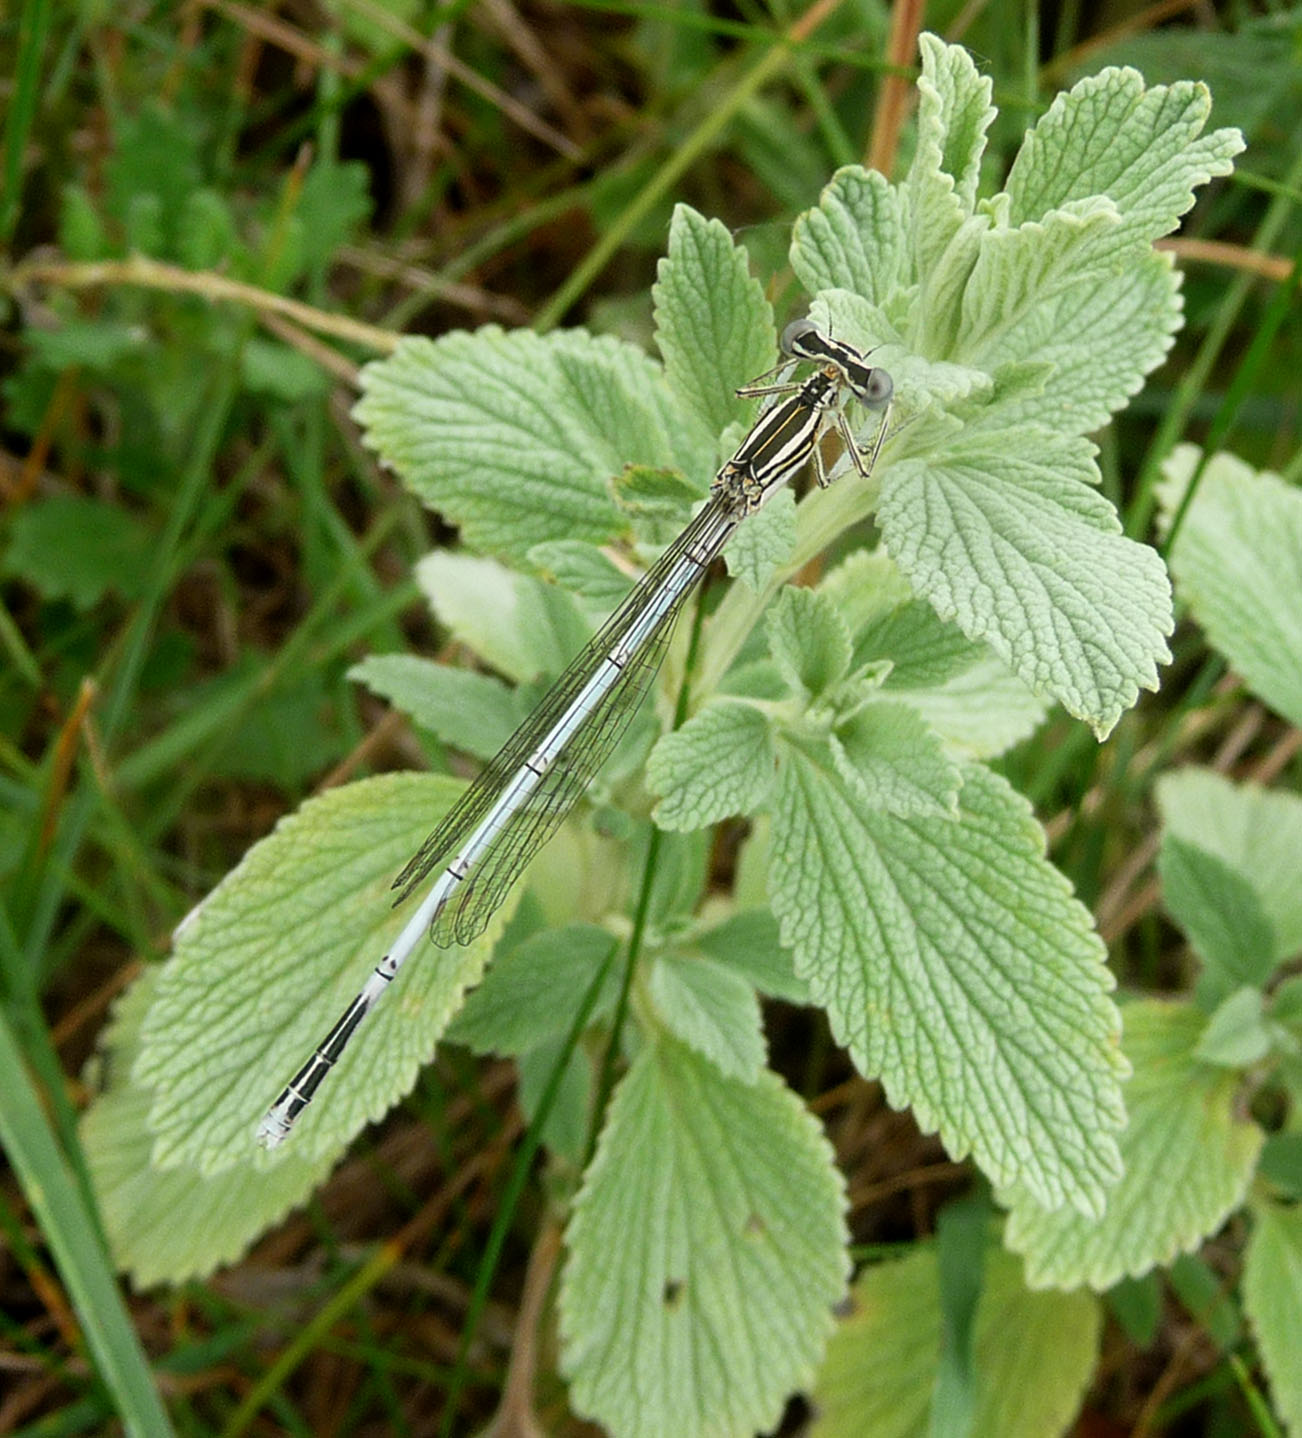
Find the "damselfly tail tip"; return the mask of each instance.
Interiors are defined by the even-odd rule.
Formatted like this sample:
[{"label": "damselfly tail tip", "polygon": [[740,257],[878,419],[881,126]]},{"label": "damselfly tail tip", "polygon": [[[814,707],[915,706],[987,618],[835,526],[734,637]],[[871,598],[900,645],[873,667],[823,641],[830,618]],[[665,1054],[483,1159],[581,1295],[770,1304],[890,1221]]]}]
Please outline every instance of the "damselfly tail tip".
[{"label": "damselfly tail tip", "polygon": [[271,1150],[279,1146],[290,1132],[292,1120],[288,1116],[288,1095],[275,1103],[267,1112],[259,1124],[256,1135],[258,1144],[265,1149]]}]

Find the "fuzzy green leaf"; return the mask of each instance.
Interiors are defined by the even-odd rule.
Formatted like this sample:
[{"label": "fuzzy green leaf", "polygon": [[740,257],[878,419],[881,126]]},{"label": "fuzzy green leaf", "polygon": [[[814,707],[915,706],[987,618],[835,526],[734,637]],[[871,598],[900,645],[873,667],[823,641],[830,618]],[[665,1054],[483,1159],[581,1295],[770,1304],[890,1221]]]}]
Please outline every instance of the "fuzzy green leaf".
[{"label": "fuzzy green leaf", "polygon": [[1049,693],[1104,737],[1143,687],[1157,688],[1157,662],[1170,660],[1164,637],[1172,629],[1170,589],[1161,560],[1153,550],[1121,535],[1114,510],[1089,484],[1096,475],[1090,445],[1034,426],[1008,431],[974,428],[933,461],[907,460],[893,467],[884,480],[880,518],[888,547],[902,570],[944,619],[954,618],[968,638],[985,641],[1033,691]]},{"label": "fuzzy green leaf", "polygon": [[794,496],[789,488],[783,488],[767,502],[760,511],[739,527],[725,548],[724,557],[730,574],[740,578],[756,593],[762,592],[779,569],[788,563],[795,548],[797,533],[797,509]]},{"label": "fuzzy green leaf", "polygon": [[919,38],[921,64],[916,149],[908,181],[915,261],[922,276],[934,268],[973,209],[986,131],[996,112],[991,105],[991,80],[979,75],[969,53],[960,46],[945,45],[938,37],[924,32]]},{"label": "fuzzy green leaf", "polygon": [[[1264,970],[1259,957],[1245,968],[1229,970],[1240,983],[1263,981],[1272,967],[1302,950],[1302,888],[1296,883],[1298,856],[1302,851],[1302,799],[1292,794],[1270,791],[1252,783],[1236,784],[1214,771],[1190,767],[1162,777],[1157,784],[1157,798],[1164,825],[1163,862],[1173,841],[1219,863],[1250,886],[1271,938]],[[1183,902],[1176,916],[1200,946],[1208,930],[1191,922],[1192,908]],[[1246,904],[1241,911],[1245,920],[1261,933]]]},{"label": "fuzzy green leaf", "polygon": [[575,330],[542,335],[487,326],[472,334],[453,332],[434,342],[419,337],[403,339],[393,353],[362,370],[363,396],[354,411],[368,442],[420,498],[459,525],[468,544],[523,560],[532,545],[550,539],[608,540],[620,529],[620,517],[606,486],[627,463],[679,469],[703,481],[714,468],[714,436],[676,407],[657,367],[633,345]]},{"label": "fuzzy green leaf", "polygon": [[1215,996],[1227,994],[1240,984],[1261,985],[1274,967],[1276,940],[1268,918],[1249,879],[1217,856],[1168,832],[1162,838],[1158,861],[1166,908],[1185,931],[1206,968],[1205,976]]},{"label": "fuzzy green leaf", "polygon": [[1221,1002],[1209,1019],[1194,1051],[1194,1057],[1201,1062],[1221,1067],[1241,1069],[1259,1061],[1270,1051],[1272,1044],[1271,1030],[1266,1022],[1263,993],[1256,987],[1242,987]]},{"label": "fuzzy green leaf", "polygon": [[836,727],[829,741],[838,773],[867,806],[900,816],[958,816],[958,794],[962,781],[958,765],[945,755],[941,742],[914,708],[902,703],[881,701],[869,703]]},{"label": "fuzzy green leaf", "polygon": [[[1255,693],[1294,724],[1302,724],[1302,534],[1302,492],[1269,472],[1258,472],[1228,454],[1211,458],[1171,550],[1171,568],[1179,594],[1217,649],[1225,655]],[[1169,514],[1178,502],[1198,458],[1197,449],[1181,445],[1166,466],[1164,500]]]},{"label": "fuzzy green leaf", "polygon": [[750,275],[746,252],[734,244],[726,227],[717,220],[707,220],[686,204],[677,204],[671,221],[667,256],[659,261],[653,296],[657,346],[664,357],[666,378],[677,394],[711,434],[719,434],[731,423],[748,419],[753,402],[736,396],[735,388],[758,376],[771,365],[774,353],[772,310],[759,283]]},{"label": "fuzzy green leaf", "polygon": [[827,575],[819,590],[832,601],[849,627],[854,641],[853,668],[873,660],[888,661],[893,666],[884,681],[883,695],[912,705],[956,755],[971,758],[991,758],[1029,735],[1044,716],[1048,702],[1033,695],[984,645],[972,643],[955,625],[943,622],[930,605],[914,599],[906,581],[884,551],[856,551]]},{"label": "fuzzy green leaf", "polygon": [[291,1141],[273,1155],[255,1148],[253,1131],[266,1108],[352,998],[409,915],[392,907],[391,879],[454,801],[461,787],[445,778],[390,774],[329,791],[282,821],[181,925],[146,1020],[133,1080],[152,1095],[153,1162],[161,1167],[187,1166],[207,1175],[237,1166],[255,1171],[289,1153],[306,1160],[338,1156],[351,1138],[409,1090],[469,985],[477,981],[505,917],[501,914],[472,946],[414,956],[331,1073],[326,1094],[302,1116]]},{"label": "fuzzy green leaf", "polygon": [[747,1434],[776,1425],[786,1396],[810,1380],[832,1326],[832,1307],[844,1293],[846,1270],[843,1185],[822,1130],[784,1083],[766,1070],[752,1086],[722,1076],[708,1061],[668,1038],[645,1046],[616,1090],[596,1154],[574,1206],[560,1298],[562,1360],[575,1408],[621,1438]]},{"label": "fuzzy green leaf", "polygon": [[705,959],[688,959],[666,956],[656,964],[648,986],[659,1016],[674,1035],[715,1065],[722,1075],[749,1083],[755,1082],[765,1062],[766,1050],[757,996],[746,979],[724,966]]},{"label": "fuzzy green leaf", "polygon": [[629,576],[616,566],[602,550],[578,540],[555,540],[534,546],[529,553],[529,561],[546,579],[603,610],[612,610],[627,596],[632,582]]},{"label": "fuzzy green leaf", "polygon": [[783,937],[816,1001],[826,1005],[834,1034],[866,1075],[880,1076],[893,1106],[911,1105],[923,1130],[936,1130],[956,1158],[971,1153],[997,1183],[1026,1183],[1048,1207],[1068,1203],[1087,1212],[1101,1210],[1105,1190],[1121,1173],[1115,1134],[1124,1121],[1120,1079],[1125,1070],[1103,946],[1065,880],[1044,858],[1044,839],[1025,802],[1000,779],[977,766],[964,767],[959,818],[896,818],[866,806],[831,766],[793,749],[782,760],[774,805],[769,887]]},{"label": "fuzzy green leaf", "polygon": [[1258,1126],[1238,1115],[1238,1074],[1198,1062],[1194,1052],[1205,1028],[1205,1018],[1189,1004],[1146,999],[1124,1009],[1125,1051],[1135,1070],[1124,1092],[1130,1120],[1120,1139],[1125,1175],[1108,1196],[1105,1214],[1095,1222],[1065,1211],[1049,1213],[1023,1193],[1000,1196],[1012,1207],[1005,1237],[1009,1247],[1026,1258],[1028,1281],[1034,1286],[1107,1288],[1125,1275],[1138,1276],[1200,1245],[1244,1199],[1264,1136]]},{"label": "fuzzy green leaf", "polygon": [[1263,1203],[1254,1208],[1255,1226],[1248,1245],[1243,1281],[1243,1303],[1269,1378],[1275,1406],[1291,1433],[1302,1432],[1302,1368],[1297,1359],[1302,1350],[1302,1243],[1302,1207]]},{"label": "fuzzy green leaf", "polygon": [[256,1237],[304,1201],[332,1167],[336,1156],[329,1153],[310,1158],[294,1151],[273,1168],[237,1166],[207,1178],[190,1166],[159,1170],[150,1161],[154,1137],[147,1123],[153,1095],[132,1078],[132,1069],[139,1050],[141,1024],[154,996],[160,969],[147,969],[115,1006],[113,1019],[101,1041],[109,1086],[97,1094],[81,1119],[80,1136],[115,1263],[141,1287],[205,1277],[218,1266],[238,1260]]},{"label": "fuzzy green leaf", "polygon": [[[903,1258],[868,1267],[853,1285],[851,1314],[838,1325],[812,1395],[818,1414],[809,1438],[924,1438],[935,1431],[931,1401],[942,1337],[942,1317],[935,1250],[918,1249]],[[1097,1359],[1103,1317],[1098,1300],[1088,1293],[1032,1293],[1025,1286],[1019,1261],[994,1247],[986,1255],[973,1335],[973,1371],[977,1382],[971,1433],[1001,1438],[1055,1438],[1067,1430],[1085,1394]]]},{"label": "fuzzy green leaf", "polygon": [[903,225],[900,191],[877,172],[853,165],[838,170],[822,192],[817,206],[803,213],[795,223],[789,258],[794,272],[809,293],[836,288],[848,289],[879,305],[894,288],[900,277],[903,254]]},{"label": "fuzzy green leaf", "polygon": [[1171,232],[1194,203],[1194,189],[1231,170],[1233,157],[1243,149],[1243,137],[1234,129],[1201,135],[1211,112],[1211,97],[1205,85],[1189,81],[1146,89],[1143,76],[1132,68],[1108,68],[1058,95],[1046,113],[1026,135],[1004,186],[1011,202],[1009,221],[1016,225],[1090,196],[1105,194],[1115,203],[1123,222],[1115,238],[1118,245],[1151,241]]},{"label": "fuzzy green leaf", "polygon": [[[545,1041],[563,1037],[596,974],[617,941],[609,932],[594,925],[571,924],[543,931],[498,955],[445,1031],[446,1040],[465,1044],[478,1053],[518,1055]],[[617,978],[613,967],[593,1012],[596,1018],[613,999]]]},{"label": "fuzzy green leaf", "polygon": [[363,684],[434,734],[441,742],[486,761],[494,756],[527,715],[527,705],[523,703],[519,691],[490,676],[441,664],[406,654],[371,655],[348,670],[348,677]]},{"label": "fuzzy green leaf", "polygon": [[660,828],[683,831],[706,827],[734,815],[749,813],[764,802],[772,782],[775,760],[771,727],[765,716],[749,704],[725,700],[709,705],[680,728],[661,737],[647,762],[646,777],[648,789],[662,797],[653,815]]},{"label": "fuzzy green leaf", "polygon": [[557,587],[513,572],[494,561],[436,550],[418,563],[416,577],[441,621],[457,641],[467,645],[488,664],[518,683],[561,672],[590,636],[591,623],[578,609],[572,597]]},{"label": "fuzzy green leaf", "polygon": [[787,586],[769,609],[765,619],[769,650],[783,677],[797,695],[816,700],[822,697],[848,673],[851,655],[850,636],[834,605],[816,590]]},{"label": "fuzzy green leaf", "polygon": [[1105,424],[1142,386],[1146,376],[1164,361],[1182,321],[1180,276],[1169,253],[1129,254],[1124,266],[1064,272],[1061,286],[1048,293],[1035,293],[1016,324],[995,327],[982,338],[979,361],[995,372],[1010,372],[1014,366],[1037,376],[1037,383],[1018,394],[1009,396],[999,408],[1002,423],[1039,423],[1075,434],[1089,433]]},{"label": "fuzzy green leaf", "polygon": [[942,738],[956,757],[983,759],[995,758],[1033,733],[1045,716],[1049,701],[1032,693],[998,658],[982,647],[972,664],[940,685],[911,687],[888,682],[884,692],[918,710],[930,729]]},{"label": "fuzzy green leaf", "polygon": [[768,907],[739,910],[696,936],[695,946],[701,953],[740,974],[762,994],[802,1005],[809,1004],[808,986],[794,974],[791,954],[781,944],[776,920]]}]

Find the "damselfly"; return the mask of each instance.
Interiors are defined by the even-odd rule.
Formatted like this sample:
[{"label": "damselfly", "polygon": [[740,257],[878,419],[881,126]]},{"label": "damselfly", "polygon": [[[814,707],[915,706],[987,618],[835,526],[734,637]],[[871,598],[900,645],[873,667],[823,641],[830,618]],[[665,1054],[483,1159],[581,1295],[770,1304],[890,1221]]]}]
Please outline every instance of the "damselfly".
[{"label": "damselfly", "polygon": [[[780,339],[784,361],[736,393],[774,399],[714,479],[709,499],[547,693],[539,705],[438,826],[394,881],[402,903],[438,868],[438,877],[357,996],[267,1112],[258,1129],[259,1141],[272,1148],[284,1139],[363,1020],[428,931],[438,945],[466,944],[479,935],[531,858],[555,831],[615,746],[658,670],[678,612],[739,524],[813,459],[820,485],[829,483],[818,445],[827,423],[834,420],[857,472],[867,477],[886,431],[883,414],[871,458],[865,462],[843,408],[847,393],[870,410],[886,412],[894,389],[888,375],[851,346],[824,334],[808,319],[791,322]],[[772,378],[795,361],[814,361],[818,369],[804,381]]]}]

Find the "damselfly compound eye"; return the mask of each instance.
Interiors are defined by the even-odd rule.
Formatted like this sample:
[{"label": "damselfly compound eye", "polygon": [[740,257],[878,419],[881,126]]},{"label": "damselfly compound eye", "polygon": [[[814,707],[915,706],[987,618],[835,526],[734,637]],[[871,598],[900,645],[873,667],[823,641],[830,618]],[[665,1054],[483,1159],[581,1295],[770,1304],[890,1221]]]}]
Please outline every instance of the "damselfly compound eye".
[{"label": "damselfly compound eye", "polygon": [[874,409],[882,409],[891,401],[893,394],[893,380],[882,368],[872,368],[862,384],[855,387],[856,396],[867,406]]},{"label": "damselfly compound eye", "polygon": [[791,357],[803,356],[806,352],[805,347],[801,342],[809,336],[818,334],[817,327],[806,317],[793,320],[783,330],[779,343],[782,353]]}]

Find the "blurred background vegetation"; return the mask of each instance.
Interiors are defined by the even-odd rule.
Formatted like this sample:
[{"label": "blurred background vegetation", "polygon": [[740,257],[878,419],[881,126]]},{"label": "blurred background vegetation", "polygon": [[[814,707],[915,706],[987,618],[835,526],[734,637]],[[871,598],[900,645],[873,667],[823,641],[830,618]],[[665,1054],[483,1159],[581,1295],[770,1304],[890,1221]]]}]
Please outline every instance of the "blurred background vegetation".
[{"label": "blurred background vegetation", "polygon": [[[138,970],[166,954],[172,927],[282,815],[315,790],[374,769],[442,763],[443,756],[345,678],[348,666],[371,651],[440,652],[441,637],[410,577],[416,559],[455,536],[374,465],[349,418],[356,368],[407,332],[572,322],[650,342],[650,287],[675,200],[722,219],[748,248],[782,318],[801,304],[784,261],[791,223],[841,164],[864,160],[897,177],[908,163],[916,33],[923,25],[970,47],[996,89],[987,179],[998,185],[1023,132],[1061,86],[1108,63],[1134,63],[1151,83],[1200,77],[1213,88],[1213,125],[1241,126],[1249,146],[1232,181],[1211,187],[1176,240],[1188,324],[1169,360],[1101,442],[1105,482],[1131,533],[1148,538],[1156,465],[1177,438],[1232,445],[1247,461],[1298,477],[1302,344],[1295,308],[1302,145],[1302,11],[1269,4],[941,4],[888,9],[874,0],[472,0],[287,0],[277,5],[25,0],[0,18],[3,449],[0,453],[0,972],[10,1036],[46,1089],[73,1192],[86,1193],[71,1132],[84,1070],[112,999]],[[418,1433],[438,1427],[487,1231],[520,1130],[511,1070],[450,1049],[302,1212],[211,1282],[127,1299],[179,1432]],[[1297,777],[1297,734],[1246,695],[1193,629],[1180,629],[1161,695],[1146,698],[1104,747],[1060,714],[1002,764],[1048,825],[1054,858],[1098,917],[1120,979],[1160,991],[1188,977],[1154,881],[1153,774],[1190,757],[1243,778]],[[850,1186],[852,1235],[865,1250],[932,1234],[937,1209],[969,1176],[849,1068],[813,1015],[775,1004],[767,1015],[773,1061],[825,1119]],[[110,1431],[103,1352],[85,1332],[19,1171],[0,1181],[0,1433]],[[1160,1318],[1144,1345],[1114,1323],[1079,1432],[1241,1432],[1232,1338],[1180,1299],[1179,1284],[1156,1289]],[[472,1354],[458,1432],[489,1420],[556,1238],[524,1205]],[[538,1410],[547,1432],[591,1432],[568,1416],[543,1325],[536,1361]],[[1223,1278],[1214,1250],[1198,1273]],[[383,1242],[389,1262],[358,1265]]]}]

